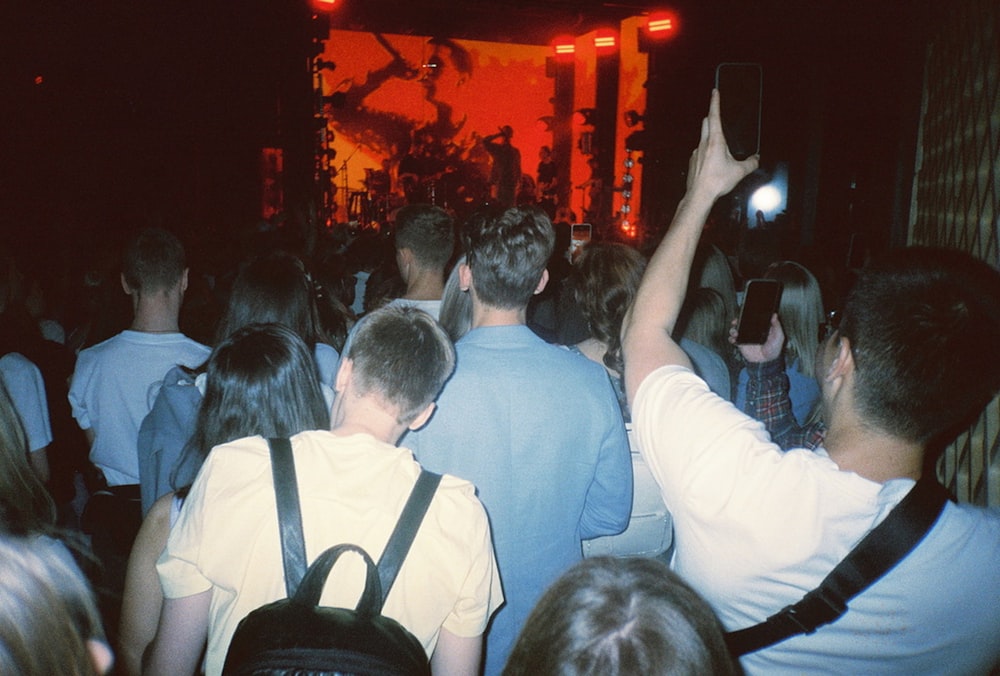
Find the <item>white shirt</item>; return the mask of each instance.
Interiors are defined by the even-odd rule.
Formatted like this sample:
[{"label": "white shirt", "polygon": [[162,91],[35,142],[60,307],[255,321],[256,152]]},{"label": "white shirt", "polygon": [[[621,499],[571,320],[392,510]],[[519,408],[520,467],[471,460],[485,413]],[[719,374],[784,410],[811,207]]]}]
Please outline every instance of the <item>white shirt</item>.
[{"label": "white shirt", "polygon": [[34,452],[47,447],[53,440],[43,378],[37,366],[21,354],[12,352],[0,357],[0,377],[7,389],[25,432],[30,451]]},{"label": "white shirt", "polygon": [[[896,479],[880,484],[841,469],[822,451],[795,450],[782,454],[761,425],[709,391],[702,380],[685,368],[667,366],[652,373],[641,383],[632,411],[638,444],[663,492],[664,499],[674,519],[676,547],[672,566],[713,605],[727,631],[754,625],[810,592],[874,526],[881,522],[915,483],[910,479]],[[894,569],[850,602],[848,613],[834,623],[744,657],[740,662],[748,674],[890,674],[985,673],[1000,657],[1000,512],[949,503],[923,542]]]}]

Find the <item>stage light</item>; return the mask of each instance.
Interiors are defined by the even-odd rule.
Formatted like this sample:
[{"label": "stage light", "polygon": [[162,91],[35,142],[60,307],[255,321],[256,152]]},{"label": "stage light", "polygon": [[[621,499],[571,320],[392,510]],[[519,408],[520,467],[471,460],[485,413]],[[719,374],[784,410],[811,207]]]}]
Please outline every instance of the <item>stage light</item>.
[{"label": "stage light", "polygon": [[677,15],[673,12],[667,11],[660,11],[650,14],[647,26],[647,30],[651,36],[660,39],[668,39],[676,34],[678,27]]},{"label": "stage light", "polygon": [[333,10],[338,2],[338,0],[312,0],[311,5],[312,3],[313,8],[319,11],[329,11]]},{"label": "stage light", "polygon": [[595,32],[594,43],[595,47],[599,50],[607,50],[614,49],[617,44],[617,36],[616,32],[610,29],[600,29]]},{"label": "stage light", "polygon": [[575,42],[572,36],[565,35],[555,38],[552,42],[553,52],[556,57],[568,58],[573,56],[575,53]]}]

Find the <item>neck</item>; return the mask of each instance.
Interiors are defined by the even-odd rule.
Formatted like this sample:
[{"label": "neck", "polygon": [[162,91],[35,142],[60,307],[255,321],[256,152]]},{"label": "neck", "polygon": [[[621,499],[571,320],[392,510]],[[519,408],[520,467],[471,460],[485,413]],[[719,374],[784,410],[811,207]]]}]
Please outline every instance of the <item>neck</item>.
[{"label": "neck", "polygon": [[923,469],[924,448],[922,445],[858,425],[843,425],[834,421],[826,432],[824,445],[829,455],[843,471],[851,471],[874,482],[881,483],[897,478],[919,479]]},{"label": "neck", "polygon": [[474,296],[473,303],[473,309],[472,328],[499,326],[526,325],[526,308],[508,309],[501,309],[479,303]]},{"label": "neck", "polygon": [[404,298],[410,300],[440,300],[443,295],[445,282],[443,272],[439,270],[429,270],[415,268],[411,270],[411,275],[407,281],[407,287]]},{"label": "neck", "polygon": [[180,305],[180,298],[175,298],[173,293],[161,291],[151,294],[144,294],[135,291],[132,296],[133,300],[134,318],[130,328],[135,331],[150,333],[174,333],[179,332],[179,325],[178,321]]},{"label": "neck", "polygon": [[339,420],[335,420],[331,431],[338,436],[348,436],[356,434],[368,434],[380,441],[395,445],[406,430],[406,425],[399,423],[395,416],[387,412],[380,404],[378,400],[370,396],[358,396],[347,391],[337,393],[338,399],[343,398],[338,409],[335,404],[335,412],[339,411]]}]

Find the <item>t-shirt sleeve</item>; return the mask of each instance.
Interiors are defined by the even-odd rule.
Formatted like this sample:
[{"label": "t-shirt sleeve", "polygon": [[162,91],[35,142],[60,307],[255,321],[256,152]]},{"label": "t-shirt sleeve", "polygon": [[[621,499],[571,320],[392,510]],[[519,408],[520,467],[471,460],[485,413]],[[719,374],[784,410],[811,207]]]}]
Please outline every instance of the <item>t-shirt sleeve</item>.
[{"label": "t-shirt sleeve", "polygon": [[91,380],[94,374],[95,361],[86,350],[79,354],[74,372],[72,377],[68,396],[73,416],[81,429],[86,430],[92,428],[91,413],[88,407],[89,394],[91,387]]},{"label": "t-shirt sleeve", "polygon": [[[780,449],[772,443],[762,423],[749,417],[711,391],[702,379],[688,369],[677,366],[666,366],[650,374],[639,387],[633,407],[633,424],[639,449],[660,486],[665,503],[672,513],[695,503],[708,512],[722,508],[738,488],[752,476],[767,472],[770,465],[781,457]],[[757,462],[766,458],[772,462]]]},{"label": "t-shirt sleeve", "polygon": [[5,355],[4,381],[15,409],[23,425],[30,451],[34,452],[44,448],[52,443],[52,434],[43,378],[40,371],[34,363],[19,355]]},{"label": "t-shirt sleeve", "polygon": [[608,381],[607,387],[608,395],[604,399],[606,403],[603,413],[605,433],[598,454],[593,479],[587,493],[586,500],[580,522],[580,537],[584,539],[621,533],[629,523],[633,498],[633,472],[628,438],[613,389]]},{"label": "t-shirt sleeve", "polygon": [[207,495],[210,491],[214,466],[213,457],[209,456],[185,500],[176,524],[172,528],[164,551],[157,563],[157,570],[165,598],[182,598],[206,591],[212,587],[211,581],[204,576],[199,567],[199,563],[204,536],[204,519],[208,502]]},{"label": "t-shirt sleeve", "polygon": [[475,637],[484,633],[490,617],[502,604],[504,599],[487,516],[482,504],[473,498],[475,505],[473,522],[469,528],[467,541],[470,553],[469,565],[464,579],[460,587],[458,599],[452,611],[445,620],[442,626],[454,635],[461,637]]}]

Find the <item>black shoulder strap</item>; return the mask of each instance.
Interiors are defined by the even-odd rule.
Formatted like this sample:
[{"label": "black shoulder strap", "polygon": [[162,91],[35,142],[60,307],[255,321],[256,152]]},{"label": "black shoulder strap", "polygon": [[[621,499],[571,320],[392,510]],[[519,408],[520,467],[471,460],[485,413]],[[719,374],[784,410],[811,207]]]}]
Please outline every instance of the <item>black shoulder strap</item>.
[{"label": "black shoulder strap", "polygon": [[422,469],[377,565],[382,591],[382,598],[378,610],[380,612],[414,539],[442,476]]},{"label": "black shoulder strap", "polygon": [[269,438],[268,442],[270,451],[272,474],[277,506],[279,532],[281,541],[286,592],[289,599],[293,596],[306,572],[307,564],[298,489],[291,445],[289,438]]},{"label": "black shoulder strap", "polygon": [[834,569],[817,588],[807,594],[798,603],[786,607],[763,622],[744,629],[727,633],[725,637],[731,654],[735,657],[754,652],[795,635],[812,633],[819,627],[834,621],[846,612],[848,601],[870,586],[910,553],[920,542],[936,521],[949,497],[947,491],[931,476],[925,475],[879,525],[870,532]]}]

